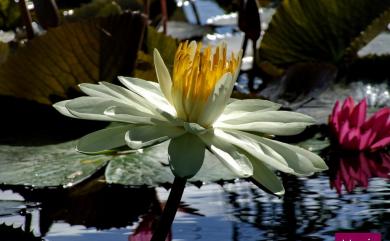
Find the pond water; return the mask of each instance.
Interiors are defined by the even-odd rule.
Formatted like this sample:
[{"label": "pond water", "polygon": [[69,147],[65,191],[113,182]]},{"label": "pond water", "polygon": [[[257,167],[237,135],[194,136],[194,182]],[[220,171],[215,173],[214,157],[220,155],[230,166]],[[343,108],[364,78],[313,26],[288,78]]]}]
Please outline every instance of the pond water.
[{"label": "pond water", "polygon": [[[346,193],[344,189],[340,196],[335,189],[331,189],[329,176],[324,173],[310,178],[299,178],[291,176],[282,176],[287,193],[282,199],[268,194],[246,180],[232,183],[204,185],[200,188],[190,184],[185,190],[181,207],[172,226],[172,240],[329,240],[333,240],[336,231],[361,231],[378,232],[382,234],[382,240],[390,240],[390,183],[388,179],[378,178],[370,178],[367,189],[358,187],[351,193]],[[35,236],[42,236],[46,240],[54,241],[115,240],[148,240],[138,238],[145,237],[151,232],[153,220],[157,219],[169,191],[163,188],[149,189],[145,188],[133,189],[124,187],[96,184],[89,184],[77,191],[45,190],[18,190],[22,195],[9,191],[1,191],[0,196],[1,215],[0,222],[17,227],[29,225]],[[381,168],[389,168],[388,164],[381,163]],[[29,202],[18,201],[25,199]]]}]

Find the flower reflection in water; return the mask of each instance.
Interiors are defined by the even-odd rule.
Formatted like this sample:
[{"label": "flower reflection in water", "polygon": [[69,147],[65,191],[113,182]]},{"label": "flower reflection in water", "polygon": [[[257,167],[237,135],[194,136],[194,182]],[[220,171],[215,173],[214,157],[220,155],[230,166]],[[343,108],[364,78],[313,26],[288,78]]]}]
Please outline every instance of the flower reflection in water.
[{"label": "flower reflection in water", "polygon": [[[166,203],[165,202],[161,203],[157,198],[152,205],[150,210],[147,214],[143,215],[137,227],[131,235],[129,236],[128,241],[150,241],[156,228],[157,223],[162,213],[162,211]],[[188,205],[182,202],[179,207],[178,211],[184,213],[190,214],[198,216],[203,216],[203,214],[200,214],[197,209],[192,208]],[[165,240],[166,241],[172,241],[172,227]]]},{"label": "flower reflection in water", "polygon": [[[355,188],[359,186],[364,188],[368,188],[369,179],[375,177],[390,178],[390,153],[366,153],[360,152],[353,155],[339,157],[339,159],[335,160],[334,165],[330,165],[331,169],[330,182],[331,188],[335,188],[340,195],[342,192],[342,186],[344,185],[347,192],[351,193]],[[339,165],[336,164],[336,161],[339,162]]]}]

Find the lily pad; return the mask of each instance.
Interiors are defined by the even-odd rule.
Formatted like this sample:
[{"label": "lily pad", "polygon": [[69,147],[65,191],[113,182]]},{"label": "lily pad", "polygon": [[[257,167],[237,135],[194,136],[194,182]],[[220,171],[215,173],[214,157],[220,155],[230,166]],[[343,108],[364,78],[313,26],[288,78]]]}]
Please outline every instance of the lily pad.
[{"label": "lily pad", "polygon": [[[353,42],[353,47],[356,51],[362,47],[369,41],[382,31],[377,27],[369,27],[380,15],[389,9],[390,5],[390,0],[363,0],[359,1],[341,0],[285,0],[277,9],[265,34],[260,46],[260,56],[263,61],[269,61],[274,64],[283,66],[299,62],[303,62],[320,61],[334,63],[338,63],[343,60],[346,54],[351,55],[349,48]],[[382,16],[380,23],[386,23],[383,28],[390,22],[386,15]],[[364,39],[364,41],[353,41],[357,39]]]},{"label": "lily pad", "polygon": [[108,156],[91,156],[79,153],[75,149],[76,142],[73,141],[60,144],[36,147],[13,146],[0,145],[0,183],[10,185],[26,185],[38,187],[53,186],[62,186],[67,187],[78,183],[86,179],[104,166],[109,158]]},{"label": "lily pad", "polygon": [[133,69],[145,24],[145,18],[139,14],[126,13],[126,14],[104,18],[98,18],[80,22],[63,24],[59,27],[50,29],[42,36],[37,37],[30,41],[25,46],[18,49],[15,54],[10,55],[5,63],[0,66],[0,94],[33,100],[45,104],[51,104],[53,99],[65,98],[76,89],[77,84],[85,82],[94,83],[101,81],[111,81],[118,75],[129,75]]},{"label": "lily pad", "polygon": [[113,15],[118,15],[122,13],[123,12],[121,7],[120,7],[116,1],[108,0],[94,0],[89,3],[85,4],[82,4],[82,6],[73,10],[72,9],[72,14],[65,14],[65,16],[66,20],[71,21],[86,19],[96,17],[107,17]]},{"label": "lily pad", "polygon": [[[156,186],[167,183],[172,183],[174,178],[172,173],[168,164],[168,142],[163,143],[143,150],[143,151],[128,155],[114,158],[108,165],[105,173],[107,182],[128,185],[141,185]],[[221,162],[213,156],[210,152],[206,151],[205,159],[201,168],[197,174],[188,181],[195,182],[199,181],[204,182],[211,182],[223,180],[232,180],[238,178],[231,171],[221,164]]]}]

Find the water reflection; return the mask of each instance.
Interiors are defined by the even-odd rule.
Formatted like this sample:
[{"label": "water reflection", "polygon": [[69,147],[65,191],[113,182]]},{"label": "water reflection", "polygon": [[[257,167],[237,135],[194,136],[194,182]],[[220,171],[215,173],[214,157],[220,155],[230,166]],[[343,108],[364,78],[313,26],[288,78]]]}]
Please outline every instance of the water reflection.
[{"label": "water reflection", "polygon": [[330,165],[331,169],[330,182],[331,187],[336,189],[339,194],[343,193],[342,192],[342,186],[344,186],[347,192],[351,193],[356,187],[368,188],[370,178],[376,177],[389,178],[390,176],[390,153],[369,153],[361,152],[359,153],[355,153],[334,158]]},{"label": "water reflection", "polygon": [[[388,173],[390,169],[389,153],[382,153],[373,158],[365,156],[356,159],[332,157],[330,159],[332,169],[329,174],[323,173],[309,178],[281,175],[286,190],[285,197],[281,198],[268,194],[249,182],[243,181],[221,185],[211,184],[200,187],[190,186],[186,188],[182,201],[187,204],[181,206],[172,228],[171,235],[167,240],[292,240],[334,240],[334,233],[338,231],[363,231],[380,232],[384,240],[390,240],[390,181],[381,177]],[[32,214],[31,227],[38,231],[33,233],[49,241],[64,240],[80,241],[93,240],[112,240],[133,241],[148,240],[158,219],[169,191],[163,188],[132,188],[120,186],[112,186],[102,183],[98,179],[69,190],[30,190],[23,188],[17,190],[27,201],[39,204],[28,211]],[[348,174],[355,183],[355,187],[368,183],[363,177],[369,178],[369,189],[356,188],[352,193],[338,194],[329,184],[329,179]],[[346,185],[346,176],[340,177],[341,185]],[[5,217],[0,217],[0,222],[4,221]]]}]

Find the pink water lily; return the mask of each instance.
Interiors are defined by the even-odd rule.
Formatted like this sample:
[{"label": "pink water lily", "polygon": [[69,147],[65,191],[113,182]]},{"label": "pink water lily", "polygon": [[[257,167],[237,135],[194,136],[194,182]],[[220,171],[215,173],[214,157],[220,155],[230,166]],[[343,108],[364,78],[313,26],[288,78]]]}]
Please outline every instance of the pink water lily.
[{"label": "pink water lily", "polygon": [[329,125],[338,143],[342,149],[363,151],[364,150],[369,150],[371,151],[383,148],[390,144],[390,108],[386,107],[381,109],[374,114],[366,121],[367,104],[365,99],[364,99],[356,105],[352,97],[348,97],[342,105],[337,101],[329,118]]}]

